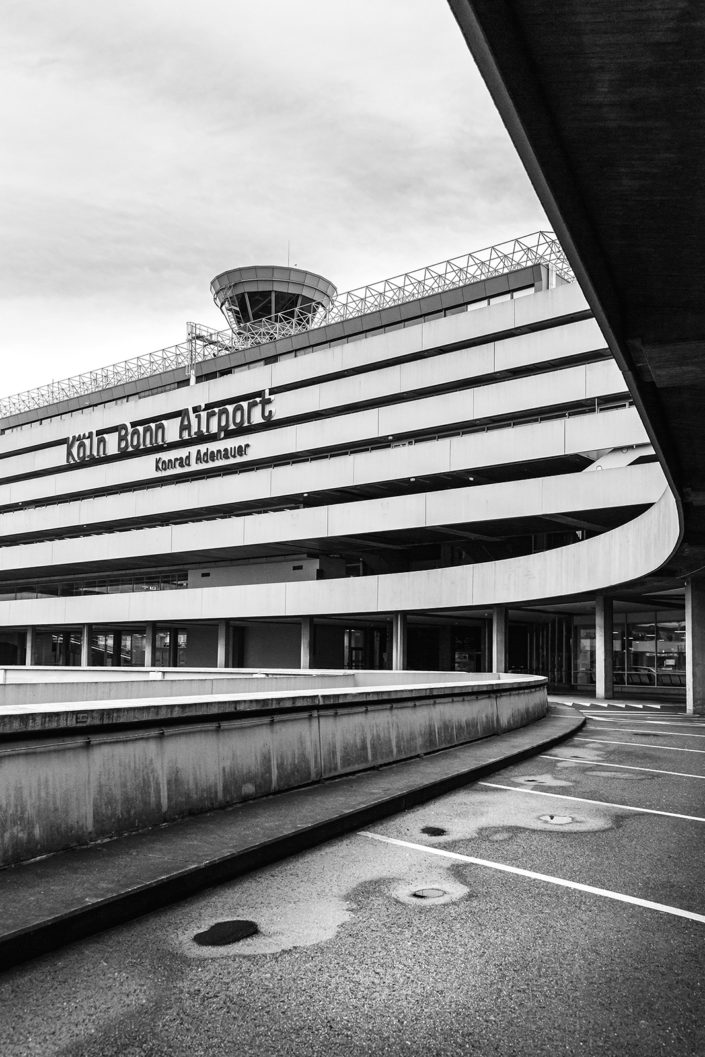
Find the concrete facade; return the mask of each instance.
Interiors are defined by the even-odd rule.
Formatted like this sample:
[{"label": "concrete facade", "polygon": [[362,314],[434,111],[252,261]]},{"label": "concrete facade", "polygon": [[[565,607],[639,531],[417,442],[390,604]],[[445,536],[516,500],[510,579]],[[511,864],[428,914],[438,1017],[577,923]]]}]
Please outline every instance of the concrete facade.
[{"label": "concrete facade", "polygon": [[[0,598],[0,665],[157,667],[406,668],[512,671],[547,675],[553,685],[566,687],[603,677],[604,663],[596,664],[596,599],[644,580],[668,559],[679,539],[678,510],[625,383],[579,288],[538,263],[402,305],[200,362],[190,375],[164,371],[119,392],[106,389],[6,418],[0,440],[0,539],[4,556]],[[641,586],[616,611],[626,630],[621,655],[614,653],[615,690],[650,676],[654,689],[684,694],[686,668],[679,638],[685,599],[646,600]],[[583,626],[585,612],[592,616],[592,641]],[[652,625],[651,652],[640,629]]]}]

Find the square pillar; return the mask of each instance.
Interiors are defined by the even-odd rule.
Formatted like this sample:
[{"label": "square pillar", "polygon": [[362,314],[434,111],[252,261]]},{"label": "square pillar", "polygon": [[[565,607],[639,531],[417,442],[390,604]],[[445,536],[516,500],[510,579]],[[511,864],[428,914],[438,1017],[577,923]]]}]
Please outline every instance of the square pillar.
[{"label": "square pillar", "polygon": [[153,667],[155,663],[155,623],[148,623],[145,628],[145,658],[144,663],[145,667]]},{"label": "square pillar", "polygon": [[393,670],[405,670],[407,666],[407,617],[405,613],[394,613],[392,619],[392,666]]},{"label": "square pillar", "polygon": [[507,611],[505,606],[494,606],[492,613],[492,671],[499,673],[507,672]]},{"label": "square pillar", "polygon": [[685,613],[686,627],[685,650],[686,674],[686,711],[690,714],[705,715],[705,580],[692,577],[686,580],[685,595]]},{"label": "square pillar", "polygon": [[90,666],[91,654],[91,648],[92,626],[87,624],[82,626],[81,633],[81,644],[80,667],[86,667]]},{"label": "square pillar", "polygon": [[301,628],[300,649],[300,665],[301,669],[306,670],[311,669],[313,665],[314,633],[314,622],[312,617],[303,617],[300,623]]},{"label": "square pillar", "polygon": [[36,629],[32,626],[26,628],[25,666],[31,666],[34,664],[36,635]]},{"label": "square pillar", "polygon": [[231,649],[231,635],[229,625],[227,621],[219,621],[217,635],[217,668],[226,668],[232,666]]},{"label": "square pillar", "polygon": [[613,673],[613,600],[603,595],[597,595],[595,603],[595,662],[596,698],[603,700],[612,696],[614,692]]}]

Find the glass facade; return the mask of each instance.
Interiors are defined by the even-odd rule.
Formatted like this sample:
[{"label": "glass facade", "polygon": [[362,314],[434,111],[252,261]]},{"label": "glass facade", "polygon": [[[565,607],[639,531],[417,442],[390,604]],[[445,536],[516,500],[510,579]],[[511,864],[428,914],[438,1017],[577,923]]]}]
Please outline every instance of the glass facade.
[{"label": "glass facade", "polygon": [[128,631],[114,631],[98,632],[94,631],[91,636],[90,666],[145,666],[145,634]]},{"label": "glass facade", "polygon": [[35,656],[34,663],[38,665],[57,666],[80,666],[81,660],[81,631],[67,629],[54,631],[37,631],[35,641]]},{"label": "glass facade", "polygon": [[162,629],[155,632],[155,666],[160,667],[187,667],[188,630]]},{"label": "glass facade", "polygon": [[[683,611],[674,610],[660,611],[648,611],[629,613],[615,613],[613,620],[613,675],[615,687],[685,688],[685,616]],[[594,617],[575,617],[575,685],[595,686],[595,630]]]}]

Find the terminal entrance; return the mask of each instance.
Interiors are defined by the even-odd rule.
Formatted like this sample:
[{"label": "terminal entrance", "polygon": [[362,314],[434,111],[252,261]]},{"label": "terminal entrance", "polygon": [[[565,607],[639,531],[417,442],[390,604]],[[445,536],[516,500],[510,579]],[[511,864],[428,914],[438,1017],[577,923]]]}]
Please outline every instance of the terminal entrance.
[{"label": "terminal entrance", "polygon": [[[663,610],[625,609],[620,612],[615,606],[612,635],[612,668],[615,694],[663,693],[669,696],[681,697],[686,685],[686,630],[684,610],[678,608]],[[550,689],[561,690],[573,689],[594,692],[596,685],[596,626],[594,612],[568,615],[553,615],[513,611],[509,617],[507,640],[507,671],[519,674],[534,674],[547,676]]]}]

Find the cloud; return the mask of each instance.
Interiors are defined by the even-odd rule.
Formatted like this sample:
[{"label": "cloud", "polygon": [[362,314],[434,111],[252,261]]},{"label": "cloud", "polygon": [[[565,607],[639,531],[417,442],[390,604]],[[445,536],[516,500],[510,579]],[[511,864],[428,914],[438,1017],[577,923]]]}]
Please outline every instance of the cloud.
[{"label": "cloud", "polygon": [[[6,153],[13,159],[1,178],[3,256],[0,260],[0,311],[11,306],[14,320],[24,304],[51,303],[57,320],[81,312],[85,323],[72,334],[56,333],[46,362],[53,374],[57,347],[67,368],[92,356],[95,367],[115,357],[101,351],[107,329],[125,334],[125,358],[150,349],[136,344],[142,322],[146,341],[157,319],[167,322],[164,345],[180,339],[184,319],[207,311],[205,322],[220,325],[208,298],[208,282],[219,270],[245,263],[285,261],[289,242],[293,261],[330,276],[342,290],[527,232],[546,222],[447,6],[427,0],[310,0],[302,7],[285,0],[214,0],[206,6],[187,0],[124,0],[116,5],[74,0],[59,4],[8,0],[0,86],[0,116]],[[19,322],[8,350],[18,367],[13,387],[21,387],[26,359]],[[32,344],[32,372],[43,362],[35,334]]]}]

